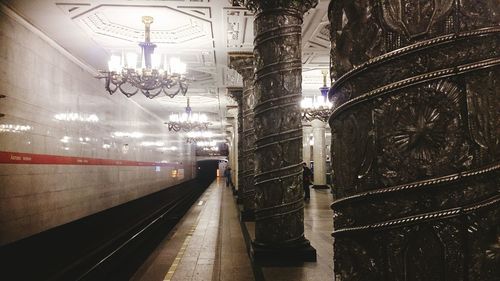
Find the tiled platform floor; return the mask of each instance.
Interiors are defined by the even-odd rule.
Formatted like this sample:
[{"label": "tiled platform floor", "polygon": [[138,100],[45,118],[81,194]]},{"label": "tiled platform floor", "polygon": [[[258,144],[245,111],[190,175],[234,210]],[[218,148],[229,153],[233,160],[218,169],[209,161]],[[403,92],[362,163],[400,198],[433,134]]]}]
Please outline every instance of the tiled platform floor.
[{"label": "tiled platform floor", "polygon": [[[333,238],[330,236],[333,229],[333,215],[329,205],[334,201],[329,189],[311,189],[311,200],[305,204],[304,223],[305,235],[317,252],[317,262],[306,262],[299,266],[275,267],[261,267],[256,269],[257,274],[261,276],[266,281],[326,281],[333,280]],[[254,233],[255,223],[246,221],[245,225],[252,240],[254,239]]]},{"label": "tiled platform floor", "polygon": [[[332,214],[329,206],[332,201],[332,197],[328,190],[311,190],[311,201],[306,203],[305,216],[305,234],[317,252],[317,263],[305,263],[301,266],[283,267],[257,267],[253,268],[247,253],[243,234],[238,215],[238,209],[230,189],[225,187],[222,180],[216,180],[200,198],[198,203],[193,206],[175,228],[144,263],[131,280],[161,281],[166,280],[177,281],[198,280],[231,281],[264,280],[268,281],[281,280],[294,281],[309,280],[319,281],[333,280],[332,239],[330,235],[332,228]],[[254,223],[245,223],[249,236],[253,238]]]},{"label": "tiled platform floor", "polygon": [[231,190],[223,185],[223,180],[219,179],[212,184],[199,199],[199,203],[194,205],[169,235],[144,263],[131,280],[158,281],[162,280],[181,281],[201,280],[208,281],[213,280],[234,281],[238,280],[245,281],[254,281],[252,267],[247,252],[239,220],[237,208]]}]

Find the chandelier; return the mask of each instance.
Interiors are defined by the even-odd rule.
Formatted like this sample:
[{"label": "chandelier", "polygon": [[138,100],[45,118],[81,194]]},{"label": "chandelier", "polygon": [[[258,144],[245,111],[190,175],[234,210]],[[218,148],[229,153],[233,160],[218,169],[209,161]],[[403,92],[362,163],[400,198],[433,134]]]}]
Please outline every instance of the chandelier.
[{"label": "chandelier", "polygon": [[187,133],[187,140],[186,138],[187,143],[196,143],[208,141],[211,141],[211,139],[214,135],[212,132],[208,131],[193,131]]},{"label": "chandelier", "polygon": [[189,104],[189,98],[187,98],[187,105],[184,113],[174,113],[169,116],[169,121],[164,123],[168,126],[168,130],[177,132],[181,130],[187,132],[195,130],[207,130],[209,125],[212,124],[208,120],[206,114],[192,113],[192,110]]},{"label": "chandelier", "polygon": [[141,18],[145,26],[145,41],[139,44],[143,55],[142,61],[139,61],[136,53],[128,53],[122,56],[116,55],[112,55],[108,63],[109,71],[100,71],[99,79],[105,79],[105,88],[111,95],[118,90],[123,94],[129,98],[140,92],[145,96],[151,99],[163,93],[172,98],[180,93],[184,96],[188,89],[187,81],[184,75],[186,72],[186,65],[177,58],[171,58],[168,64],[165,55],[162,61],[162,56],[158,54],[154,54],[155,44],[150,41],[150,26],[153,22],[153,17],[145,16]]},{"label": "chandelier", "polygon": [[315,96],[312,98],[303,98],[301,102],[302,119],[309,122],[315,119],[318,119],[324,122],[327,122],[331,112],[332,105],[329,101],[327,95],[328,95],[329,87],[326,86],[326,81],[327,71],[323,70],[322,72],[323,76],[323,86],[319,88],[321,95],[319,96]]}]

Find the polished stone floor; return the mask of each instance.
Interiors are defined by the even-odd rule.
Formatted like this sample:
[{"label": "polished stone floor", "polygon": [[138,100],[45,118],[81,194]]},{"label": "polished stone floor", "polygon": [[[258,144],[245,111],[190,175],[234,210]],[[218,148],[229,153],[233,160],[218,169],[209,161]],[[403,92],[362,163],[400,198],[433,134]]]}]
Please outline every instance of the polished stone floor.
[{"label": "polished stone floor", "polygon": [[[300,281],[304,280],[313,281],[333,280],[333,238],[330,236],[333,229],[333,216],[329,205],[334,201],[329,189],[311,189],[311,200],[305,204],[304,223],[305,235],[317,252],[317,262],[308,262],[297,266],[275,267],[264,267],[256,268],[256,274],[260,275],[261,279],[268,281]],[[254,238],[254,222],[246,222],[245,225],[253,241]]]},{"label": "polished stone floor", "polygon": [[219,179],[210,186],[174,229],[157,248],[144,263],[131,280],[164,281],[211,280],[218,281],[285,280],[289,281],[312,280],[333,280],[332,239],[330,235],[332,228],[332,215],[329,206],[333,198],[328,190],[311,190],[311,200],[306,204],[305,215],[305,230],[306,236],[317,251],[317,262],[287,267],[253,267],[246,251],[245,236],[248,244],[253,235],[254,223],[247,223],[242,227],[239,221],[238,208],[230,190],[223,185],[223,180]]}]

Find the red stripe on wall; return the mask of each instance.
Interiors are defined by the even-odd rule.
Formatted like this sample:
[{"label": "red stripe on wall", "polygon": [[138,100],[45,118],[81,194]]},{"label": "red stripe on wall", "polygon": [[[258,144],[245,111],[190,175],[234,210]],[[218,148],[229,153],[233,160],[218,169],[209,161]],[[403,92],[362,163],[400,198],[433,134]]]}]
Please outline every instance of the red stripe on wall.
[{"label": "red stripe on wall", "polygon": [[177,166],[173,163],[146,162],[123,160],[104,159],[96,158],[66,156],[54,155],[38,154],[26,153],[10,152],[0,151],[0,164],[26,164],[71,165],[96,165],[119,166]]}]

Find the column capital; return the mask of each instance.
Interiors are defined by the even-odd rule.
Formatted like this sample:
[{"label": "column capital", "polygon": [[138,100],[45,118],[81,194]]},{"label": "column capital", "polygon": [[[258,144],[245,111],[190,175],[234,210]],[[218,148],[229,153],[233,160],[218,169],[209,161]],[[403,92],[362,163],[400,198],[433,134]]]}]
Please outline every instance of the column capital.
[{"label": "column capital", "polygon": [[318,119],[315,119],[310,122],[313,128],[324,128],[326,124],[326,123]]},{"label": "column capital", "polygon": [[238,106],[241,106],[242,99],[243,93],[243,87],[227,87],[227,95],[235,101],[237,102]]},{"label": "column capital", "polygon": [[238,0],[239,4],[254,12],[258,14],[258,13],[276,9],[283,9],[283,8],[296,10],[303,14],[309,10],[309,9],[313,8],[318,4],[318,0]]},{"label": "column capital", "polygon": [[226,126],[226,130],[233,130],[233,128],[234,126],[230,123],[235,121],[235,117],[229,116],[228,117],[227,115],[226,120],[229,123]]},{"label": "column capital", "polygon": [[253,79],[254,73],[254,56],[253,52],[228,52],[229,60],[229,67],[235,70],[242,76],[244,80]]}]

